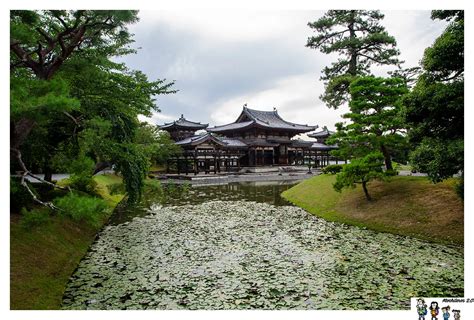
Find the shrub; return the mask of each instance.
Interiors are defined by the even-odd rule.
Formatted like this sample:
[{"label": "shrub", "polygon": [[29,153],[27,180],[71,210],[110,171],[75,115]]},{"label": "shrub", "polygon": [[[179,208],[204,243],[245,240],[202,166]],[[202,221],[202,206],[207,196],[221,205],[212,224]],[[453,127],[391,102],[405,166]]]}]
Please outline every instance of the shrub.
[{"label": "shrub", "polygon": [[95,165],[93,160],[81,154],[76,160],[72,161],[69,167],[71,174],[69,179],[71,188],[81,191],[93,194],[95,193],[96,183],[93,179],[92,174]]},{"label": "shrub", "polygon": [[71,193],[63,197],[54,200],[56,206],[63,210],[60,212],[70,217],[76,221],[83,221],[88,223],[93,226],[100,226],[101,222],[104,217],[110,210],[105,200],[93,197],[74,194],[75,193]]},{"label": "shrub", "polygon": [[336,181],[333,186],[336,191],[341,192],[343,188],[355,188],[356,184],[362,184],[362,187],[367,200],[372,200],[372,199],[367,190],[367,183],[372,180],[378,179],[379,180],[384,180],[386,176],[382,169],[384,157],[380,152],[372,152],[361,158],[355,158],[349,164],[345,165],[343,169],[336,177]]},{"label": "shrub", "polygon": [[125,186],[122,182],[118,182],[120,183],[114,183],[107,185],[107,188],[109,192],[111,195],[124,194],[126,193]]},{"label": "shrub", "polygon": [[150,193],[161,191],[161,186],[160,182],[156,179],[146,179],[145,182],[145,192]]},{"label": "shrub", "polygon": [[49,221],[49,214],[50,210],[49,209],[45,207],[40,207],[42,208],[37,208],[30,210],[25,209],[27,208],[22,208],[21,211],[22,217],[20,221],[21,225],[27,228],[30,228],[38,226],[44,224]]},{"label": "shrub", "polygon": [[341,171],[343,167],[344,166],[337,164],[333,165],[329,165],[323,168],[322,171],[323,173],[328,174],[335,174],[341,172]]},{"label": "shrub", "polygon": [[[25,207],[29,208],[32,206],[33,200],[32,196],[29,193],[20,183],[20,178],[12,177],[10,180],[10,208],[11,212],[19,213],[22,208]],[[29,188],[34,192],[36,192],[29,182]]]}]

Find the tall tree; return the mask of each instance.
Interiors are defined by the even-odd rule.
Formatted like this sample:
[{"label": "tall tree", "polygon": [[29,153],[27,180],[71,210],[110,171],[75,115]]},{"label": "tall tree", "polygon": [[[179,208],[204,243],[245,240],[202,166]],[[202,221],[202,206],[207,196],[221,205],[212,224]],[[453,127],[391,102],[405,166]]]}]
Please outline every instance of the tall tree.
[{"label": "tall tree", "polygon": [[356,77],[370,74],[370,66],[374,64],[379,65],[397,65],[401,63],[398,59],[399,52],[396,48],[396,40],[388,34],[380,22],[385,16],[378,11],[354,10],[329,10],[317,21],[308,23],[309,27],[315,31],[316,35],[308,38],[306,46],[313,49],[317,49],[326,54],[337,53],[341,57],[330,66],[324,68],[321,78],[325,83],[325,93],[320,97],[329,107],[336,108],[348,101],[349,86],[351,81]]},{"label": "tall tree", "polygon": [[12,11],[10,22],[10,63],[12,83],[11,87],[13,91],[12,95],[19,95],[12,100],[10,145],[12,154],[17,161],[21,163],[21,154],[20,147],[36,124],[51,112],[60,112],[70,118],[69,112],[78,105],[72,101],[68,95],[68,89],[60,79],[51,81],[63,64],[77,51],[87,51],[92,57],[101,54],[107,56],[117,55],[131,52],[126,46],[132,42],[130,34],[127,29],[127,24],[132,23],[138,20],[136,11],[95,11],[83,10],[69,11],[48,10],[44,11]]},{"label": "tall tree", "polygon": [[416,147],[411,156],[412,163],[416,169],[427,173],[433,182],[438,182],[460,172],[464,171],[464,37],[464,12],[457,10],[434,10],[432,14],[432,19],[442,19],[450,22],[444,31],[431,46],[426,49],[421,64],[423,70],[412,92],[406,97],[405,102],[407,106],[407,121],[410,126],[409,136],[411,141]]},{"label": "tall tree", "polygon": [[11,14],[11,153],[17,160],[23,174],[32,174],[25,164],[40,166],[45,171],[49,166],[58,167],[74,158],[91,159],[98,163],[103,162],[114,163],[124,178],[131,202],[139,198],[148,164],[148,160],[144,152],[134,141],[136,131],[139,127],[138,114],[150,115],[152,110],[159,111],[153,96],[174,92],[170,88],[174,83],[163,80],[149,81],[143,73],[126,68],[123,64],[112,62],[110,58],[134,52],[128,45],[133,41],[126,25],[137,21],[137,11],[79,11],[16,11]]},{"label": "tall tree", "polygon": [[373,151],[379,151],[383,156],[386,169],[393,170],[392,157],[395,151],[405,145],[406,128],[404,116],[404,110],[401,99],[408,91],[405,80],[398,78],[384,78],[369,76],[357,78],[350,85],[350,112],[342,116],[350,120],[349,123],[337,123],[337,133],[328,142],[339,144],[339,150],[334,151],[337,155],[345,157],[361,157]]}]

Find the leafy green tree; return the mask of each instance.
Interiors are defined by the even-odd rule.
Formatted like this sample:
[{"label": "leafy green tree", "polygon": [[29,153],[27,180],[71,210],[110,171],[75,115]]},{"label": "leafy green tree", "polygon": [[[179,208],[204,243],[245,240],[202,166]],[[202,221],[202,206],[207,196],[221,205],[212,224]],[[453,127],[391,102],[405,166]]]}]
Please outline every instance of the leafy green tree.
[{"label": "leafy green tree", "polygon": [[382,169],[384,156],[379,152],[375,151],[368,154],[361,158],[354,159],[348,164],[344,165],[342,171],[336,175],[336,181],[333,186],[336,191],[341,192],[345,188],[355,188],[356,184],[361,184],[365,195],[368,201],[372,200],[367,188],[367,183],[373,180],[385,180],[386,176]]},{"label": "leafy green tree", "polygon": [[405,81],[400,78],[385,78],[369,76],[357,78],[350,84],[350,93],[351,99],[349,105],[351,111],[342,117],[351,121],[347,123],[336,123],[337,133],[330,138],[328,142],[338,144],[339,150],[332,151],[334,155],[345,158],[362,157],[373,151],[379,151],[383,154],[386,170],[393,170],[392,163],[392,155],[402,148],[407,148],[406,139],[406,126],[404,120],[404,109],[400,99],[408,92]]},{"label": "leafy green tree", "polygon": [[326,54],[337,53],[341,57],[330,66],[324,68],[321,78],[325,83],[325,91],[321,98],[329,107],[336,108],[348,101],[349,86],[351,81],[357,76],[364,76],[370,74],[370,65],[397,65],[401,63],[398,59],[399,52],[396,48],[396,40],[388,34],[380,22],[385,16],[377,10],[329,10],[317,21],[308,23],[309,27],[315,31],[316,35],[308,38],[306,46],[313,49],[317,49]]},{"label": "leafy green tree", "polygon": [[464,12],[457,10],[434,10],[432,14],[432,19],[444,19],[450,22],[445,30],[425,52],[421,62],[422,72],[414,88],[404,101],[407,107],[406,119],[410,127],[409,135],[410,141],[416,147],[411,156],[412,165],[417,169],[428,174],[429,178],[434,182],[438,182],[464,171]]},{"label": "leafy green tree", "polygon": [[164,80],[151,81],[140,71],[129,70],[125,65],[113,62],[111,58],[135,52],[129,47],[133,36],[128,32],[127,25],[138,20],[136,11],[91,11],[87,10],[61,11],[11,11],[11,60],[11,153],[23,174],[32,175],[26,164],[45,171],[55,169],[83,155],[96,163],[95,172],[99,171],[101,163],[114,164],[124,178],[130,201],[137,200],[140,195],[148,163],[147,157],[140,148],[134,144],[135,133],[139,126],[137,116],[141,114],[149,116],[153,110],[159,111],[153,96],[175,92],[170,89],[174,82],[168,83]]},{"label": "leafy green tree", "polygon": [[135,143],[142,147],[149,158],[152,164],[159,164],[161,165],[166,164],[167,160],[175,156],[179,155],[182,151],[181,147],[175,144],[174,140],[172,140],[168,132],[159,129],[159,127],[142,122],[136,133],[135,139]]},{"label": "leafy green tree", "polygon": [[[72,55],[78,51],[88,52],[91,56],[103,55],[107,56],[118,55],[131,52],[127,45],[132,41],[131,36],[127,29],[127,24],[132,23],[138,20],[136,11],[94,11],[84,10],[66,11],[62,10],[28,11],[19,11],[15,10],[11,12],[10,27],[10,44],[11,88],[13,97],[11,105],[11,149],[17,157],[21,156],[19,148],[35,125],[51,112],[61,112],[66,114],[79,105],[68,96],[68,89],[61,79],[51,81],[60,68]],[[24,100],[14,99],[21,96]]]}]

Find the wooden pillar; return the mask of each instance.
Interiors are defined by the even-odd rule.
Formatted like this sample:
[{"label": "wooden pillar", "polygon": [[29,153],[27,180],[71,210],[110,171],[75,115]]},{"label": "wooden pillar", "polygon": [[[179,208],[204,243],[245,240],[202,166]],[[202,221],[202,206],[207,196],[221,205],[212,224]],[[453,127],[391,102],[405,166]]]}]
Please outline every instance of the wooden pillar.
[{"label": "wooden pillar", "polygon": [[217,162],[215,153],[213,157],[214,170],[214,174],[217,174]]},{"label": "wooden pillar", "polygon": [[185,155],[185,175],[188,175],[188,160],[186,152]]}]

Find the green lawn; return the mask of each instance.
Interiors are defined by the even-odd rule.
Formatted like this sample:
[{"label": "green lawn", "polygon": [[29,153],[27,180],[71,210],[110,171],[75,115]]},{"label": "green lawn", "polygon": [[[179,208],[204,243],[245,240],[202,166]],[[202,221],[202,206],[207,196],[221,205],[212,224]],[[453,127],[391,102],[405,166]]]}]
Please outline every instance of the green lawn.
[{"label": "green lawn", "polygon": [[369,183],[368,189],[374,200],[370,202],[366,200],[360,185],[353,189],[345,190],[341,193],[335,192],[332,186],[335,180],[335,175],[320,175],[303,182],[282,193],[283,197],[298,206],[314,214],[327,220],[365,227],[379,231],[411,236],[435,242],[444,243],[463,244],[464,238],[463,213],[463,203],[454,192],[455,179],[450,179],[442,183],[431,184],[426,177],[399,176],[393,177],[390,182],[382,182],[376,181]]},{"label": "green lawn", "polygon": [[[10,291],[11,295],[10,302],[10,309],[59,309],[65,286],[70,276],[88,249],[100,227],[93,227],[87,224],[74,221],[68,217],[52,216],[49,222],[32,228],[26,228],[20,224],[21,215],[12,214],[10,225],[10,277],[11,283]],[[110,195],[106,186],[122,181],[120,177],[113,175],[99,175],[95,177],[98,193],[106,200],[113,209],[123,197],[123,195]]]}]

